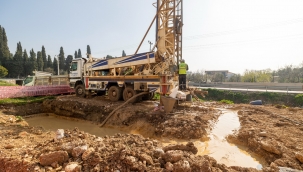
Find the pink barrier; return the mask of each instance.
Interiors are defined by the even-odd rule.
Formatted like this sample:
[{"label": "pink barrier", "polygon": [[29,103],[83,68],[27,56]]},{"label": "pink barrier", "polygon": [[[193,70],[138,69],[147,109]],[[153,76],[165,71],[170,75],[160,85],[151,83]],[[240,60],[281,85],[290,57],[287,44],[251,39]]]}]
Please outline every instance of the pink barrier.
[{"label": "pink barrier", "polygon": [[52,95],[65,94],[72,93],[75,91],[72,89],[67,85],[61,85],[59,86],[0,86],[0,99],[7,98],[23,97],[38,96]]}]

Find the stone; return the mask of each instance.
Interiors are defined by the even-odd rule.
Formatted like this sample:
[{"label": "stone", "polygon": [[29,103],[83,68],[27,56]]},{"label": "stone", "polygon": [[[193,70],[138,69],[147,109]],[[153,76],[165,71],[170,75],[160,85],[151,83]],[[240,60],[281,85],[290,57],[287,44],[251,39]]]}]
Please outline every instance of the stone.
[{"label": "stone", "polygon": [[265,132],[261,132],[260,131],[259,136],[263,137],[267,137],[267,133]]},{"label": "stone", "polygon": [[172,151],[167,151],[163,156],[162,154],[162,158],[167,162],[169,162],[173,163],[178,162],[180,160],[181,160],[183,152],[182,154],[182,151],[174,150],[170,150]]},{"label": "stone", "polygon": [[283,153],[281,151],[272,144],[269,144],[265,142],[261,142],[261,145],[262,149],[263,149],[271,153],[278,154],[276,155],[280,155]]},{"label": "stone", "polygon": [[153,151],[153,155],[156,159],[157,158],[161,157],[164,153],[163,149],[161,148],[157,148]]},{"label": "stone", "polygon": [[298,151],[295,155],[296,159],[298,159],[302,164],[303,162],[303,153],[301,152],[299,153]]},{"label": "stone", "polygon": [[77,157],[78,157],[84,153],[88,148],[88,146],[86,145],[82,145],[84,146],[80,146],[73,148],[72,152],[72,156],[76,158]]},{"label": "stone", "polygon": [[172,163],[168,162],[165,164],[165,169],[168,171],[173,171],[174,167],[174,165]]},{"label": "stone", "polygon": [[40,164],[43,166],[47,166],[53,164],[55,162],[57,162],[59,164],[66,162],[68,159],[68,153],[65,151],[54,151],[56,152],[47,153],[49,154],[44,154],[40,155],[39,160]]},{"label": "stone", "polygon": [[55,139],[59,139],[58,140],[63,138],[64,136],[64,129],[58,129],[56,132],[56,133]]},{"label": "stone", "polygon": [[87,160],[94,151],[95,151],[94,148],[90,147],[92,148],[90,148],[83,153],[82,156],[82,160]]},{"label": "stone", "polygon": [[147,164],[152,165],[154,164],[152,157],[146,154],[141,154],[140,156],[139,154],[139,159],[142,161],[146,161]]},{"label": "stone", "polygon": [[82,167],[78,163],[72,162],[70,163],[64,168],[65,172],[81,172]]}]

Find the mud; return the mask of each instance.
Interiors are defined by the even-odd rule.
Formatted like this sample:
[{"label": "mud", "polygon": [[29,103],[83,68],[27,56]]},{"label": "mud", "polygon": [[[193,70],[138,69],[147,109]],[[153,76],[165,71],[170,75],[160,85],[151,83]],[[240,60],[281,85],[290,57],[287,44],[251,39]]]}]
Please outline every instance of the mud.
[{"label": "mud", "polygon": [[126,105],[115,113],[106,124],[105,127],[114,127],[133,134],[117,134],[113,136],[98,136],[90,134],[78,129],[65,129],[61,139],[54,131],[47,131],[40,127],[31,127],[19,117],[13,115],[21,116],[40,113],[55,113],[61,116],[70,117],[87,120],[97,125],[101,123],[113,109],[124,102],[117,102],[113,103],[103,98],[82,99],[74,96],[61,96],[53,100],[48,100],[41,104],[22,106],[2,106],[0,117],[0,136],[2,141],[0,145],[0,171],[106,171],[239,171],[257,171],[257,168],[247,168],[236,166],[228,167],[224,164],[220,164],[210,155],[199,155],[197,146],[191,142],[184,142],[183,144],[165,145],[153,138],[174,139],[181,139],[185,140],[198,139],[203,142],[209,140],[209,136],[215,123],[222,114],[217,108],[224,108],[238,111],[241,127],[226,138],[229,142],[238,145],[243,145],[248,153],[252,153],[263,158],[266,162],[261,171],[278,171],[278,167],[286,167],[299,170],[303,170],[302,153],[303,149],[302,142],[303,128],[302,124],[303,112],[301,108],[285,108],[283,106],[228,105],[212,102],[194,103],[194,108],[186,105],[180,107],[172,114],[166,114],[162,111],[155,111],[155,102],[144,102]]}]

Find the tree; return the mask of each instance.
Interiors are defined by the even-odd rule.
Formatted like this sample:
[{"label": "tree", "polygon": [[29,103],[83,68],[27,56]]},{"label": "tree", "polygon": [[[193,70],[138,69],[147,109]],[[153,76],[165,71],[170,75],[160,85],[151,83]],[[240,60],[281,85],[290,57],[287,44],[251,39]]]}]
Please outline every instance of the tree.
[{"label": "tree", "polygon": [[63,47],[60,47],[59,60],[59,68],[60,70],[64,70],[65,66],[65,59]]},{"label": "tree", "polygon": [[87,45],[87,58],[89,58],[90,53],[91,55],[91,50],[89,45]]},{"label": "tree", "polygon": [[27,53],[26,49],[24,49],[23,56],[24,65],[23,63],[24,69],[24,76],[27,76],[31,74],[33,72],[31,71],[30,71],[32,63],[31,65],[30,60]]},{"label": "tree", "polygon": [[39,50],[37,53],[37,57],[38,71],[43,71],[43,63],[44,65],[43,61],[42,54]]},{"label": "tree", "polygon": [[1,65],[2,63],[3,67],[7,68],[6,66],[6,62],[8,62],[9,64],[9,61],[13,58],[10,56],[10,52],[8,46],[8,40],[6,34],[5,29],[1,27],[1,24],[0,26],[0,63]]},{"label": "tree", "polygon": [[47,67],[47,58],[45,50],[45,48],[46,47],[42,46],[42,52],[41,50],[42,55],[43,65],[43,70],[44,72]]},{"label": "tree", "polygon": [[48,55],[47,66],[46,64],[47,68],[53,68],[53,63],[50,55]]},{"label": "tree", "polygon": [[81,51],[82,50],[78,49],[78,58],[82,58]]},{"label": "tree", "polygon": [[8,70],[4,67],[0,65],[0,78],[1,78],[5,77],[8,73]]},{"label": "tree", "polygon": [[33,71],[38,70],[38,65],[37,61],[36,54],[33,49],[31,50],[30,51],[30,59],[29,57],[30,61],[31,65],[30,64],[30,69],[27,69],[30,71],[30,75],[33,75]]},{"label": "tree", "polygon": [[24,63],[22,53],[23,55],[22,47],[20,42],[18,42],[17,45],[17,49],[13,58],[13,59],[12,63],[9,64],[9,68],[12,69],[8,72],[11,73],[12,78],[13,77],[19,77],[17,78],[24,76]]},{"label": "tree", "polygon": [[75,59],[78,58],[77,50],[76,52],[75,50],[74,57]]},{"label": "tree", "polygon": [[126,55],[125,51],[123,49],[122,53],[122,57],[125,57]]},{"label": "tree", "polygon": [[56,58],[54,58],[53,67],[55,76],[56,75],[58,75],[58,62]]},{"label": "tree", "polygon": [[113,56],[109,55],[108,56],[107,54],[106,59],[110,59],[115,58]]},{"label": "tree", "polygon": [[72,55],[68,55],[66,59],[65,65],[65,69],[64,70],[69,72],[70,63],[72,62],[73,58],[73,56]]}]

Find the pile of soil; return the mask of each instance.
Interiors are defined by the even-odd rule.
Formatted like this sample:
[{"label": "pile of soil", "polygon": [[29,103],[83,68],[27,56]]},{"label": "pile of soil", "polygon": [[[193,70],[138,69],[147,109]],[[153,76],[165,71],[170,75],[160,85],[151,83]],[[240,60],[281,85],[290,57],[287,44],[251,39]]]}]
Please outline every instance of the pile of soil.
[{"label": "pile of soil", "polygon": [[241,126],[240,130],[234,135],[230,135],[228,138],[229,141],[237,144],[241,144],[247,146],[251,152],[255,153],[263,157],[270,166],[263,169],[264,170],[268,170],[269,168],[288,167],[295,169],[303,170],[303,138],[302,140],[303,132],[303,108],[288,108],[284,106],[277,105],[261,106],[240,105],[236,105],[232,108],[239,110],[238,115],[240,120]]},{"label": "pile of soil", "polygon": [[97,137],[93,135],[80,131],[76,128],[73,130],[59,130],[56,132],[47,132],[43,131],[39,128],[29,127],[26,122],[14,116],[0,114],[0,124],[1,128],[0,133],[1,139],[5,141],[0,143],[0,171],[10,172],[27,171],[64,171],[68,172],[85,171],[181,171],[239,171],[257,171],[254,169],[250,169],[238,167],[227,167],[221,164],[217,164],[215,160],[208,156],[196,156],[197,149],[191,141],[184,145],[171,145],[163,147],[161,143],[156,140],[145,138],[140,135],[124,134],[118,134],[114,136]]}]

